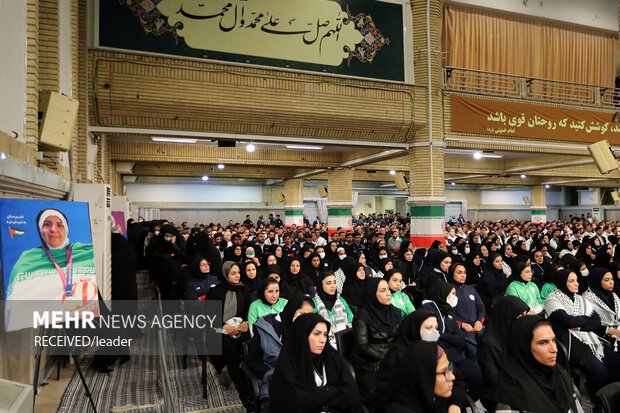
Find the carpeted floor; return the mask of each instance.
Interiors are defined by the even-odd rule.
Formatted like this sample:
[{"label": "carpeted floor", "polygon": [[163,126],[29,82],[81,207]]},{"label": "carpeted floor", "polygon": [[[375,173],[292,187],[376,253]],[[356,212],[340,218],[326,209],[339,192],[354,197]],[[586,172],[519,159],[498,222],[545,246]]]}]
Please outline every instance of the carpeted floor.
[{"label": "carpeted floor", "polygon": [[[132,346],[132,355],[130,361],[122,365],[116,364],[109,375],[98,373],[91,367],[92,357],[84,357],[81,365],[99,413],[115,412],[132,413],[165,413],[164,400],[161,380],[160,357],[137,355],[139,346]],[[171,385],[173,392],[172,402],[176,404],[178,412],[204,412],[241,413],[245,412],[233,384],[227,389],[222,387],[213,367],[208,365],[207,374],[208,398],[203,400],[201,384],[201,366],[198,357],[189,357],[187,369],[183,369],[179,358],[169,355],[166,360]],[[77,372],[71,380],[62,398],[57,413],[92,412]],[[153,299],[153,292],[148,286],[148,274],[138,272],[139,299],[144,300]],[[151,339],[156,341],[156,333],[146,331],[147,335],[137,340],[143,340],[146,347]]]}]

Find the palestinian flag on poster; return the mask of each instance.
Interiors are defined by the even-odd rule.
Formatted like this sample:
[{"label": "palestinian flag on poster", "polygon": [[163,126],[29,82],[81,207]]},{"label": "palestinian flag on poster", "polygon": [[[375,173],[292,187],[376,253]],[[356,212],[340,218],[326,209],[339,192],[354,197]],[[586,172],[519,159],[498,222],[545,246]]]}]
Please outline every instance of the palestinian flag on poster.
[{"label": "palestinian flag on poster", "polygon": [[9,228],[12,240],[15,236],[22,236],[26,233],[24,232],[26,231],[15,228]]}]

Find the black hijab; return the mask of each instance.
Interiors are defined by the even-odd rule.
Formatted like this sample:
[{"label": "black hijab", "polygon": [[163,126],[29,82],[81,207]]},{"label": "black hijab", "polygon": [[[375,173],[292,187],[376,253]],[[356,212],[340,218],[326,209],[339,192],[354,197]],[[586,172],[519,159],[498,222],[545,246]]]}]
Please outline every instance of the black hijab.
[{"label": "black hijab", "polygon": [[521,282],[525,284],[529,283],[523,279],[521,275],[523,271],[524,271],[526,267],[530,267],[524,262],[517,262],[513,265],[512,274],[512,278],[516,281]]},{"label": "black hijab", "polygon": [[[196,278],[204,278],[208,276],[211,272],[211,263],[205,258],[201,256],[198,256],[191,262],[190,267],[191,272],[193,277]],[[206,260],[209,265],[210,269],[209,273],[203,273],[200,268],[200,264],[202,260]]]},{"label": "black hijab", "polygon": [[453,284],[444,282],[440,280],[427,292],[427,298],[435,303],[440,310],[443,316],[448,316],[451,309],[450,303],[449,305],[446,300],[451,291],[456,287]]},{"label": "black hijab", "polygon": [[430,262],[432,266],[436,269],[440,271],[444,274],[447,275],[447,273],[441,270],[440,263],[450,256],[447,252],[440,250],[439,251],[439,252],[434,253],[430,258]]},{"label": "black hijab", "polygon": [[[281,296],[288,299],[295,295],[303,295],[309,293],[314,283],[307,275],[303,274],[301,267],[301,259],[295,257],[286,261],[286,272],[281,278],[280,287],[281,285]],[[290,267],[294,261],[298,262],[300,267],[298,274],[292,274]]]},{"label": "black hijab", "polygon": [[407,345],[407,346],[421,339],[420,333],[420,329],[425,320],[432,317],[436,319],[436,314],[427,309],[422,308],[411,313],[404,318],[403,319],[399,326],[395,343],[399,343]]},{"label": "black hijab", "polygon": [[[325,323],[329,332],[330,324],[323,317],[315,313],[301,315],[293,322],[278,358],[270,386],[270,410],[274,412],[319,412],[323,406],[335,403],[334,396],[326,400],[326,395],[336,395],[341,403],[345,405],[347,410],[356,411],[359,407],[359,398],[353,377],[348,377],[349,381],[341,380],[350,375],[345,369],[344,358],[327,342],[321,354],[316,355],[311,352],[308,338],[318,323]],[[315,370],[321,374],[324,368],[327,388],[318,388],[315,381]],[[337,386],[339,391],[328,393],[330,385]]]},{"label": "black hijab", "polygon": [[555,286],[562,292],[568,296],[574,302],[574,293],[570,292],[566,284],[568,277],[570,273],[574,273],[575,271],[568,269],[564,269],[555,272],[553,277]]},{"label": "black hijab", "polygon": [[320,272],[316,282],[317,295],[320,297],[326,308],[331,312],[338,298],[337,291],[333,294],[328,294],[323,288],[323,280],[330,276],[334,276],[334,273],[330,271],[324,271]]},{"label": "black hijab", "polygon": [[507,278],[505,274],[502,269],[498,269],[494,267],[493,263],[497,257],[500,257],[500,254],[496,253],[490,253],[488,263],[485,264],[482,276],[483,282],[490,285],[498,290],[502,291],[505,289],[507,282]]},{"label": "black hijab", "polygon": [[[394,269],[388,271],[384,274],[383,278],[387,283],[388,281],[388,287],[391,277],[395,274],[401,274],[402,277],[402,275],[401,271]],[[390,286],[390,290],[393,294],[394,293],[400,290],[392,290]]]},{"label": "black hijab", "polygon": [[371,278],[364,284],[364,299],[358,312],[356,318],[364,322],[376,330],[383,332],[387,332],[393,330],[400,322],[402,317],[400,310],[390,304],[386,305],[379,302],[376,296],[377,289],[380,283],[384,279],[376,278]]},{"label": "black hijab", "polygon": [[418,413],[428,413],[441,411],[445,411],[446,399],[436,397],[434,393],[435,383],[437,375],[436,372],[439,356],[445,352],[435,343],[425,342],[420,340],[412,344],[407,350],[402,360],[402,368],[398,369],[392,379],[391,387],[393,387],[394,401],[399,405],[406,406],[407,411]]},{"label": "black hijab", "polygon": [[601,283],[603,278],[606,273],[611,272],[607,267],[596,267],[589,271],[589,275],[587,278],[588,286],[593,293],[598,297],[613,311],[615,311],[615,304],[613,296],[614,292],[603,289]]},{"label": "black hijab", "polygon": [[271,274],[276,273],[282,277],[282,271],[279,265],[275,264],[270,264],[272,265],[267,265],[265,271],[264,275],[267,276],[268,276]]},{"label": "black hijab", "polygon": [[268,287],[273,284],[279,284],[277,280],[271,277],[267,277],[262,281],[261,285],[260,290],[257,291],[258,298],[266,305],[268,306],[272,306],[272,304],[268,302],[266,298],[265,297],[265,292]]},{"label": "black hijab", "polygon": [[531,352],[531,344],[534,330],[540,325],[550,325],[540,316],[524,316],[514,321],[510,330],[507,350],[504,354],[503,370],[500,374],[498,380],[489,393],[488,399],[506,404],[514,409],[530,411],[536,413],[565,413],[573,406],[573,387],[572,382],[566,371],[558,365],[551,367],[545,366],[536,361]]},{"label": "black hijab", "polygon": [[[620,280],[617,275],[620,270],[620,262],[618,261],[613,261],[613,262],[609,264],[608,268],[609,268],[614,280],[614,292],[616,292],[616,294],[620,294]],[[620,248],[617,249],[620,250]]]},{"label": "black hijab", "polygon": [[[248,289],[252,293],[257,291],[261,282],[259,275],[259,269],[254,262],[249,261],[245,262],[242,271],[241,281]],[[246,270],[249,265],[254,265],[256,270],[256,274],[254,278],[250,279],[246,274]]]},{"label": "black hijab", "polygon": [[348,304],[358,307],[362,304],[364,297],[364,286],[368,279],[368,275],[363,280],[358,278],[356,274],[360,267],[365,268],[361,263],[357,263],[350,272],[346,274],[346,278],[341,295],[346,300]]},{"label": "black hijab", "polygon": [[480,281],[482,274],[482,259],[479,265],[474,265],[474,259],[477,257],[481,257],[480,253],[474,252],[475,253],[470,253],[468,257],[465,262],[465,265],[467,273],[466,284],[476,284]]},{"label": "black hijab", "polygon": [[403,277],[403,280],[407,286],[415,281],[419,268],[414,259],[414,255],[412,252],[412,260],[410,261],[406,260],[405,253],[409,251],[408,248],[403,248],[404,243],[411,243],[407,240],[401,244],[401,248],[399,252],[398,259],[396,266],[400,271]]},{"label": "black hijab", "polygon": [[[298,309],[301,307],[304,300],[308,298],[300,295],[291,298],[287,303],[280,314],[282,325],[282,343],[286,340],[287,335],[291,328],[293,322],[293,318]],[[308,299],[308,302],[314,306],[314,302]]]},{"label": "black hijab", "polygon": [[516,318],[524,312],[530,310],[529,306],[520,298],[515,296],[500,296],[495,302],[492,308],[492,314],[489,318],[489,321],[484,334],[481,338],[496,338],[498,342],[503,343],[507,342],[510,325]]}]

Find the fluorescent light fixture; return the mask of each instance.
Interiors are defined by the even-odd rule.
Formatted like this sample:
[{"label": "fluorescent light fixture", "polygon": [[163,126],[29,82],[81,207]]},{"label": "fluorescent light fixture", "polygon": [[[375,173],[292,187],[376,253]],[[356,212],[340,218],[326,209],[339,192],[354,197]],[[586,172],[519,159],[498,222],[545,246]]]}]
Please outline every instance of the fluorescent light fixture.
[{"label": "fluorescent light fixture", "polygon": [[396,173],[396,171],[394,170],[390,170],[389,173],[391,175],[395,175]]},{"label": "fluorescent light fixture", "polygon": [[223,164],[218,164],[217,166],[218,170],[219,168],[220,170],[225,168],[225,165]]},{"label": "fluorescent light fixture", "polygon": [[492,158],[499,159],[503,158],[503,155],[489,154],[484,154],[484,153],[480,155],[482,156],[480,157],[485,158]]},{"label": "fluorescent light fixture", "polygon": [[203,177],[202,175],[202,180],[204,181],[208,181],[209,179],[209,177],[205,175]]},{"label": "fluorescent light fixture", "polygon": [[482,158],[482,153],[480,152],[474,152],[473,157],[474,159],[479,160]]},{"label": "fluorescent light fixture", "polygon": [[547,189],[549,189],[551,186],[552,185],[546,184],[545,187]]},{"label": "fluorescent light fixture", "polygon": [[456,182],[451,182],[451,185],[454,186],[456,185]]},{"label": "fluorescent light fixture", "polygon": [[322,146],[318,146],[302,145],[287,145],[285,146],[289,149],[311,150],[322,150],[323,148]]},{"label": "fluorescent light fixture", "polygon": [[520,177],[522,179],[526,179],[527,177],[527,175],[523,174],[521,174]]},{"label": "fluorescent light fixture", "polygon": [[247,153],[248,152],[254,152],[256,148],[254,144],[251,143],[246,146]]},{"label": "fluorescent light fixture", "polygon": [[152,137],[152,141],[157,142],[181,143],[185,143],[192,144],[196,143],[197,139],[182,138],[162,137]]},{"label": "fluorescent light fixture", "polygon": [[0,160],[5,160],[7,157],[7,155],[3,152],[1,152],[0,155]]}]

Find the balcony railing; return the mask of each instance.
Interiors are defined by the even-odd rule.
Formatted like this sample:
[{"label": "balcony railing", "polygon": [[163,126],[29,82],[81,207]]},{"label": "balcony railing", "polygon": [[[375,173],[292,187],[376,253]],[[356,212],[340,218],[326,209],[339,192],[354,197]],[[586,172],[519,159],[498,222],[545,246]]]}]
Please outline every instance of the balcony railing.
[{"label": "balcony railing", "polygon": [[510,98],[519,98],[533,101],[588,106],[614,108],[620,107],[620,89],[546,79],[522,77],[513,75],[450,67],[444,67],[444,89],[450,91]]}]

